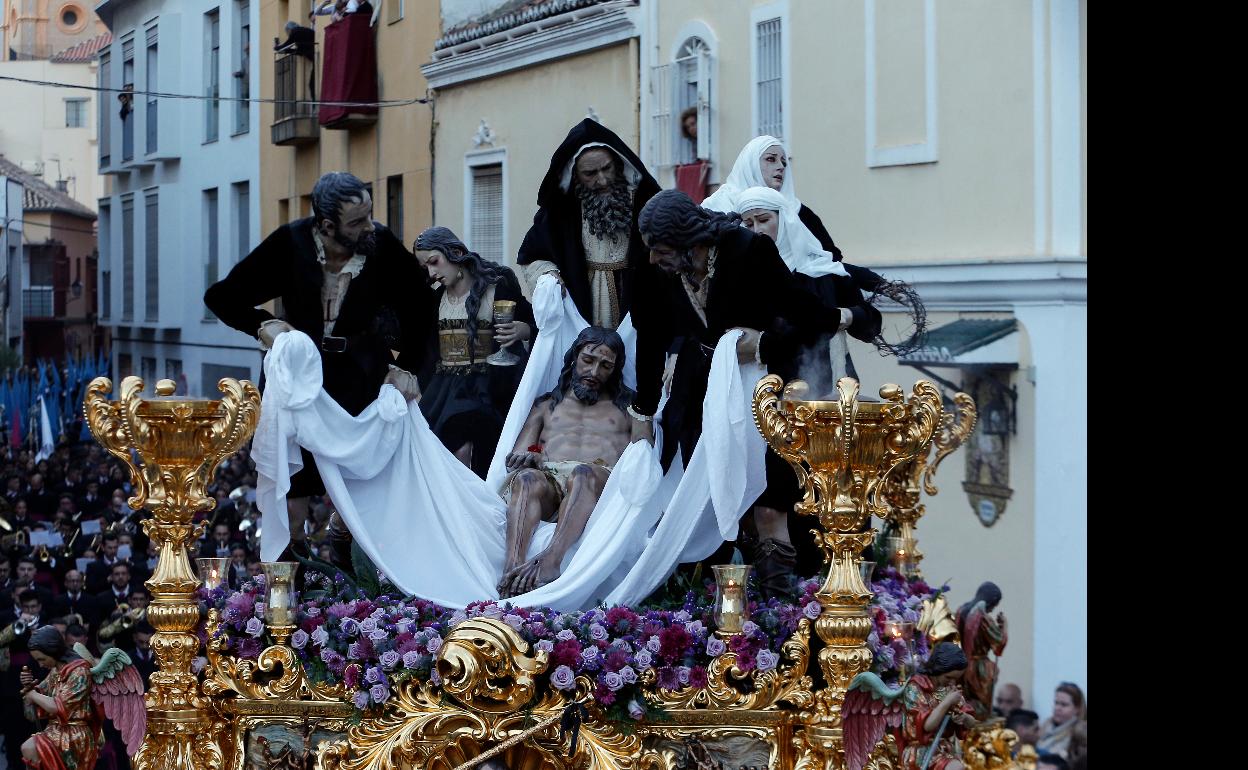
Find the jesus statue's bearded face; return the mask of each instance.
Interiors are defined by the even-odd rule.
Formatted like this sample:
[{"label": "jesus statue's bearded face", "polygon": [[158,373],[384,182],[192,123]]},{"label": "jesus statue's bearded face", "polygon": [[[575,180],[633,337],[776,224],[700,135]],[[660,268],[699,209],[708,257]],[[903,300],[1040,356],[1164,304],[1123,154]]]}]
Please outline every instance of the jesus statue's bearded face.
[{"label": "jesus statue's bearded face", "polygon": [[597,403],[605,386],[611,379],[616,370],[617,358],[615,352],[605,345],[585,345],[577,356],[571,388],[577,400],[590,405]]}]

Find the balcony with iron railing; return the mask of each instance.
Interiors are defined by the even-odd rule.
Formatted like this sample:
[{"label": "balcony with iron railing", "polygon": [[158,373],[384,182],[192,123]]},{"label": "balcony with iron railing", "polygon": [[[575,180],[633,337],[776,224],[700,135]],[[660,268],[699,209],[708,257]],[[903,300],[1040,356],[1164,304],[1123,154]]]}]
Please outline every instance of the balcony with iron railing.
[{"label": "balcony with iron railing", "polygon": [[274,145],[295,146],[315,143],[319,137],[316,106],[312,103],[315,99],[315,46],[311,43],[302,43],[296,48],[293,44],[284,46],[276,52],[274,71],[274,93],[276,101],[274,112],[274,121],[271,127],[271,140]]}]

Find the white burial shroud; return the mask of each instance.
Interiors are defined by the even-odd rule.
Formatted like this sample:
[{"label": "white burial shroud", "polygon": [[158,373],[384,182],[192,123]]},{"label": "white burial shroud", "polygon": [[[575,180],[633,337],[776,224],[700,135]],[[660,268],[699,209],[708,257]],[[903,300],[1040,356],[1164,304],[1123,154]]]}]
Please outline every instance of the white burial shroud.
[{"label": "white burial shroud", "polygon": [[[267,382],[252,454],[258,470],[257,502],[263,514],[262,559],[274,562],[290,540],[285,504],[291,475],[301,467],[300,445],[314,455],[328,494],[365,553],[402,591],[458,609],[476,600],[498,598],[496,587],[504,561],[506,509],[495,486],[481,480],[444,448],[413,401],[409,406],[393,386],[383,385],[377,401],[353,418],[322,390],[319,353],[307,335],[294,331],[280,334],[264,363]],[[754,426],[750,409],[753,386],[762,373],[756,366],[736,364],[735,344],[739,331],[726,333],[716,348],[706,398],[703,436],[684,472],[677,463],[666,476],[660,474],[657,449],[642,441],[630,445],[619,460],[577,546],[564,558],[561,577],[546,586],[509,600],[515,606],[545,606],[566,612],[604,604],[637,604],[661,584],[679,563],[706,558],[725,539],[735,537],[737,521],[764,488],[764,443]],[[550,541],[555,524],[541,523],[528,555],[540,553]],[[540,332],[533,351],[543,345]]]}]

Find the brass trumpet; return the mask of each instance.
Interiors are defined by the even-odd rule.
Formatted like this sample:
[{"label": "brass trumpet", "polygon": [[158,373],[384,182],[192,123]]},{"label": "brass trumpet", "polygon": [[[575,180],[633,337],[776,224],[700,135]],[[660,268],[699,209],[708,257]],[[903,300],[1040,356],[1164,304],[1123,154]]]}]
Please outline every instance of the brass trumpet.
[{"label": "brass trumpet", "polygon": [[98,635],[101,640],[112,640],[121,630],[128,630],[136,624],[146,618],[147,607],[132,609],[125,603],[117,605],[117,610],[121,611],[120,617],[101,626]]}]

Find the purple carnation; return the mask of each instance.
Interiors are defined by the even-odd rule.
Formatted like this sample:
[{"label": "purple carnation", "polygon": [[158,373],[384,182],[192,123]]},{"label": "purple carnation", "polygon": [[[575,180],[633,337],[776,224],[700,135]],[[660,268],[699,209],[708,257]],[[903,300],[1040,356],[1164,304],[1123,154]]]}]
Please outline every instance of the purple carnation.
[{"label": "purple carnation", "polygon": [[575,685],[575,674],[571,668],[565,665],[561,665],[551,674],[551,684],[556,688],[562,690],[571,690]]},{"label": "purple carnation", "polygon": [[365,691],[361,690],[354,693],[352,697],[352,701],[356,708],[363,710],[368,706],[369,698],[369,693]]},{"label": "purple carnation", "polygon": [[822,611],[822,607],[818,601],[811,601],[803,608],[803,615],[810,620],[814,620],[818,618]]},{"label": "purple carnation", "polygon": [[297,629],[292,635],[290,641],[293,648],[297,650],[304,649],[309,639],[309,634],[302,629]]},{"label": "purple carnation", "polygon": [[342,656],[337,652],[330,648],[323,648],[320,656],[322,661],[331,667],[342,660]]},{"label": "purple carnation", "polygon": [[717,657],[725,652],[727,647],[724,641],[713,635],[708,638],[706,645],[706,654],[711,657]]},{"label": "purple carnation", "polygon": [[617,691],[622,688],[625,684],[622,677],[617,672],[606,672],[602,678],[602,683],[608,687],[612,692]]},{"label": "purple carnation", "polygon": [[247,621],[245,629],[246,633],[253,637],[259,637],[264,633],[265,625],[263,621],[256,617],[252,617]]},{"label": "purple carnation", "polygon": [[383,684],[375,684],[370,688],[369,693],[374,703],[381,704],[389,697],[390,693],[389,688]]}]

